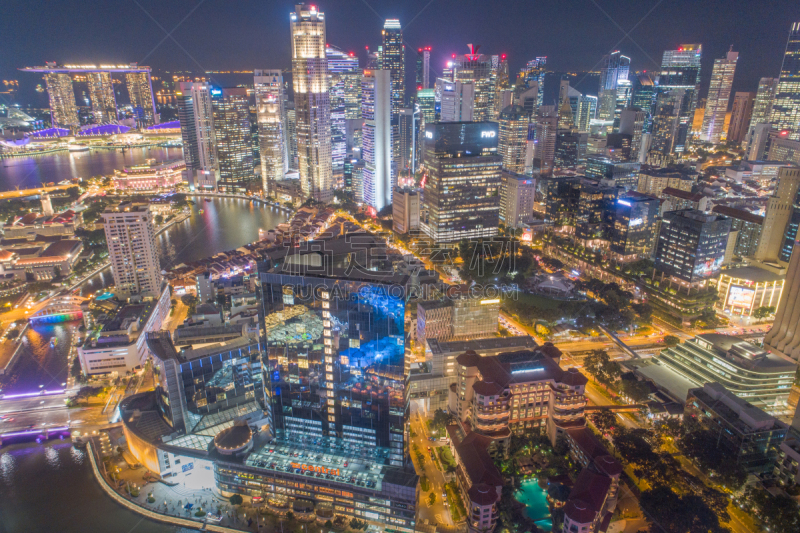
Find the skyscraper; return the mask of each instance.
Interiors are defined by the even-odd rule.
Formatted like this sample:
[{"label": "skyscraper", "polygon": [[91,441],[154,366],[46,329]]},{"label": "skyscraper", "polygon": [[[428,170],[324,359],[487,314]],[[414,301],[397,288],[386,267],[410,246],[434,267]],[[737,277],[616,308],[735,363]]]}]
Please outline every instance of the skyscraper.
[{"label": "skyscraper", "polygon": [[280,69],[268,70],[256,70],[254,72],[254,90],[256,106],[261,168],[262,190],[266,193],[268,189],[268,179],[276,180],[283,179],[288,167],[288,152],[286,148],[286,132],[284,126],[284,120],[285,112],[283,106],[284,101],[283,78]]},{"label": "skyscraper", "polygon": [[769,124],[776,91],[778,83],[778,78],[761,78],[759,82],[753,106],[752,116],[749,124],[743,144],[746,150],[750,143],[751,139],[755,132],[755,127],[759,124]]},{"label": "skyscraper", "polygon": [[[686,81],[693,76],[692,71],[696,80],[694,88],[690,91],[691,99],[688,110],[689,125],[690,127],[698,101],[701,78],[702,44],[681,44],[677,50],[668,50],[664,52],[662,59],[662,71],[666,71],[669,76],[673,72],[682,78],[682,81]],[[685,86],[678,86],[677,88],[682,88],[688,91],[691,89]],[[640,106],[640,104],[634,103],[633,105]]]},{"label": "skyscraper", "polygon": [[766,209],[762,232],[754,258],[759,262],[777,264],[781,255],[781,250],[784,245],[785,231],[792,215],[795,200],[800,189],[800,169],[788,166],[779,169],[778,182],[773,196],[769,198]]},{"label": "skyscraper", "polygon": [[492,237],[497,234],[499,221],[500,177],[502,158],[497,154],[498,126],[496,122],[452,122],[426,125],[424,140],[424,163],[428,176],[423,195],[427,218],[421,222],[421,229],[436,242],[448,243],[468,239]]},{"label": "skyscraper", "polygon": [[108,123],[117,121],[117,116],[116,101],[112,83],[111,74],[107,72],[89,72],[87,77],[89,92],[92,108],[92,112],[95,123]]},{"label": "skyscraper", "polygon": [[[326,49],[330,114],[332,169],[334,178],[340,178],[343,174],[344,161],[347,153],[347,134],[346,121],[348,113],[348,104],[352,106],[352,100],[354,96],[353,86],[356,79],[360,82],[360,72],[358,68],[358,60],[353,53],[346,53],[334,46],[327,44]],[[350,115],[355,115],[351,108]]]},{"label": "skyscraper", "polygon": [[126,75],[126,83],[131,104],[133,108],[137,126],[142,129],[153,125],[158,122],[158,118],[155,107],[155,101],[153,95],[151,78],[149,67],[141,67],[148,70],[137,72],[128,72]]},{"label": "skyscraper", "polygon": [[535,153],[533,156],[533,165],[534,171],[538,170],[544,175],[552,174],[555,156],[558,119],[558,114],[555,106],[539,106],[534,120],[535,124]]},{"label": "skyscraper", "polygon": [[701,133],[701,139],[714,144],[719,143],[724,129],[724,123],[731,91],[738,56],[738,52],[729,51],[724,59],[716,59],[713,66]]},{"label": "skyscraper", "polygon": [[125,298],[136,295],[146,298],[160,295],[161,281],[159,258],[155,240],[155,232],[153,224],[153,215],[146,204],[134,204],[127,202],[107,208],[102,214],[110,261],[116,289]]},{"label": "skyscraper", "polygon": [[398,161],[398,166],[395,174],[395,178],[399,175],[399,172],[408,170],[413,166],[411,162],[416,149],[414,141],[416,137],[414,133],[415,127],[415,113],[413,109],[409,108],[403,108],[397,113],[398,129],[397,127],[398,136],[397,140],[393,143],[393,150],[396,145],[399,151],[398,157],[394,158]]},{"label": "skyscraper", "polygon": [[522,106],[516,105],[509,105],[501,112],[498,119],[499,129],[498,155],[502,156],[503,168],[517,174],[524,174],[525,168],[525,155],[527,140],[529,117]]},{"label": "skyscraper", "polygon": [[329,203],[333,198],[332,163],[330,124],[330,103],[328,90],[325,17],[315,6],[299,4],[291,15],[292,73],[296,120],[296,131],[299,173],[304,193],[318,201]]},{"label": "skyscraper", "polygon": [[[681,102],[676,102],[678,119],[672,150],[676,153],[682,153],[688,140],[697,102],[700,76],[701,45],[688,44],[680,46],[678,50],[665,51],[662,61],[662,67],[655,77],[653,94],[655,101],[660,93],[678,90],[684,91]],[[644,104],[636,97],[637,103],[632,105],[640,106]]]},{"label": "skyscraper", "polygon": [[52,72],[45,73],[45,80],[47,88],[51,113],[51,126],[56,127],[71,128],[79,126],[79,122],[73,87],[73,81],[69,74]]},{"label": "skyscraper", "polygon": [[430,73],[430,59],[431,47],[426,47],[424,48],[419,48],[416,63],[416,79],[415,79],[417,91],[431,88]]},{"label": "skyscraper", "polygon": [[403,36],[402,29],[399,20],[395,19],[386,19],[382,33],[383,41],[381,60],[382,61],[381,68],[390,71],[391,79],[391,94],[392,114],[397,114],[401,108],[405,108],[405,62]]},{"label": "skyscraper", "polygon": [[791,259],[788,266],[785,283],[773,326],[763,339],[765,348],[788,357],[796,361],[800,360],[800,251],[796,250],[800,247],[800,241],[794,241],[793,247],[798,253],[791,253]]},{"label": "skyscraper", "polygon": [[176,94],[186,167],[186,180],[199,189],[216,190],[218,175],[216,145],[214,130],[213,106],[211,96],[211,86],[205,82],[180,82]]},{"label": "skyscraper", "polygon": [[787,44],[770,119],[773,126],[780,130],[790,130],[789,138],[793,140],[800,140],[800,21],[792,24]]},{"label": "skyscraper", "polygon": [[702,283],[718,275],[723,262],[731,223],[730,219],[714,214],[708,214],[698,210],[687,209],[664,213],[655,253],[655,269],[672,277],[690,284]]},{"label": "skyscraper", "polygon": [[436,83],[441,95],[440,122],[470,122],[475,120],[475,84],[469,81],[465,82],[459,81],[452,82],[439,78]]},{"label": "skyscraper", "polygon": [[752,116],[754,101],[756,94],[755,92],[735,92],[734,101],[732,111],[727,137],[727,142],[732,142],[741,143],[745,138]]},{"label": "skyscraper", "polygon": [[391,204],[391,198],[393,185],[392,178],[391,95],[391,73],[387,70],[364,71],[362,82],[362,117],[364,121],[362,132],[362,157],[365,164],[363,174],[364,203],[373,207],[378,211]]},{"label": "skyscraper", "polygon": [[600,83],[598,93],[599,107],[598,114],[598,118],[602,120],[613,120],[615,111],[617,106],[617,90],[622,82],[628,82],[630,66],[630,58],[626,56],[622,55],[620,51],[615,51],[603,57],[601,66]]},{"label": "skyscraper", "polygon": [[474,91],[473,102],[473,121],[480,121],[490,120],[494,118],[494,101],[496,90],[497,71],[493,68],[491,57],[477,53],[479,46],[469,44],[470,53],[456,58],[453,60],[454,80],[473,84]]},{"label": "skyscraper", "polygon": [[246,88],[235,87],[218,90],[212,90],[214,132],[216,144],[217,164],[219,171],[218,189],[222,192],[233,192],[242,193],[246,191],[248,185],[254,178],[253,152],[250,120],[249,115],[249,101]]}]

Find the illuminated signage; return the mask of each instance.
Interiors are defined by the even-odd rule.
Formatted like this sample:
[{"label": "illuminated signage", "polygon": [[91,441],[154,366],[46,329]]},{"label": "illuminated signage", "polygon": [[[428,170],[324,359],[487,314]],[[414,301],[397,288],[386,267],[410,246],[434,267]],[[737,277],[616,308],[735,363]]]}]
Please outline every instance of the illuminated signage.
[{"label": "illuminated signage", "polygon": [[643,224],[644,222],[645,221],[641,218],[635,218],[630,220],[629,226],[632,227],[638,226]]},{"label": "illuminated signage", "polygon": [[510,373],[513,374],[517,374],[531,372],[535,372],[542,371],[545,369],[542,367],[538,367],[536,368],[531,368],[514,370]]},{"label": "illuminated signage", "polygon": [[492,304],[500,303],[500,300],[498,299],[492,299],[488,300],[481,300],[481,305],[485,305]]},{"label": "illuminated signage", "polygon": [[426,131],[425,133],[425,137],[431,139],[433,138],[433,133],[430,131]]},{"label": "illuminated signage", "polygon": [[223,92],[219,89],[211,89],[210,93],[213,95],[221,95],[222,93]]},{"label": "illuminated signage", "polygon": [[728,306],[737,307],[743,307],[748,310],[753,304],[755,294],[755,290],[733,285],[730,288],[727,303]]},{"label": "illuminated signage", "polygon": [[337,476],[340,475],[339,469],[331,469],[321,466],[309,465],[291,462],[290,466],[295,469],[300,469],[304,471],[308,471]]},{"label": "illuminated signage", "polygon": [[481,133],[481,137],[484,138],[493,138],[496,136],[496,132],[492,131],[485,131]]},{"label": "illuminated signage", "polygon": [[631,207],[631,205],[629,202],[619,199],[618,202],[621,205],[628,206],[626,207]]}]

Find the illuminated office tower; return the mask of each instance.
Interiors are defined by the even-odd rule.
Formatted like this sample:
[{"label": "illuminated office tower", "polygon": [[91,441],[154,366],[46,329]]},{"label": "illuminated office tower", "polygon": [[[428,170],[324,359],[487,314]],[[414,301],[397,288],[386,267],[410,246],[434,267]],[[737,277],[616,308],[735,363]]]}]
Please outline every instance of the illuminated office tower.
[{"label": "illuminated office tower", "polygon": [[293,100],[285,103],[287,142],[287,151],[289,155],[289,159],[288,164],[289,168],[297,170],[299,166],[299,160],[297,142],[297,117]]},{"label": "illuminated office tower", "polygon": [[283,179],[288,169],[287,161],[286,136],[283,120],[285,113],[283,106],[284,101],[283,78],[280,70],[254,70],[254,89],[257,118],[261,168],[262,190],[267,193],[269,180],[278,180]]},{"label": "illuminated office tower", "polygon": [[701,139],[714,144],[719,143],[723,132],[725,118],[727,111],[738,56],[738,52],[729,51],[724,59],[716,59],[713,66],[701,133]]},{"label": "illuminated office tower", "polygon": [[789,130],[789,138],[793,140],[800,140],[800,22],[794,22],[792,26],[786,48],[770,118],[772,125],[779,130]]},{"label": "illuminated office tower", "polygon": [[218,95],[212,90],[213,106],[214,128],[219,175],[218,188],[220,192],[232,192],[241,193],[246,192],[248,184],[254,179],[254,169],[251,126],[249,115],[249,101],[246,88],[223,88]]},{"label": "illuminated office tower", "polygon": [[400,171],[404,171],[413,167],[412,162],[415,150],[416,152],[414,131],[415,127],[415,114],[413,109],[409,108],[402,108],[397,115],[398,128],[398,138],[393,140],[393,151],[396,146],[399,151],[399,156],[395,158],[398,162],[398,166],[394,175],[395,177],[394,182],[396,182],[396,178]]},{"label": "illuminated office tower", "polygon": [[671,156],[678,131],[680,107],[685,100],[685,91],[680,89],[658,94],[652,121],[652,131],[648,156],[651,165],[662,167],[673,161]]},{"label": "illuminated office tower", "polygon": [[[547,58],[545,57],[536,57],[535,59],[528,61],[525,68],[521,70],[517,78],[516,89],[519,93],[517,97],[526,90],[534,86],[541,89],[544,85],[544,80],[546,73],[545,67]],[[537,99],[534,106],[534,110],[531,114],[535,113],[535,108],[542,105],[543,101],[543,91],[538,89],[537,95]]]},{"label": "illuminated office tower", "polygon": [[492,65],[491,57],[477,53],[478,46],[469,44],[470,53],[455,59],[453,63],[454,74],[454,81],[473,84],[473,120],[478,122],[494,119],[494,103],[497,74]]},{"label": "illuminated office tower", "polygon": [[621,111],[619,133],[624,134],[631,135],[631,154],[629,160],[634,161],[638,161],[640,152],[642,147],[642,140],[645,126],[649,113],[637,107],[629,107]]},{"label": "illuminated office tower", "polygon": [[752,114],[751,118],[743,145],[747,148],[754,132],[754,127],[760,124],[769,124],[779,79],[775,78],[761,78],[759,82],[753,106]]},{"label": "illuminated office tower", "polygon": [[74,92],[72,79],[69,74],[52,72],[45,73],[45,78],[49,99],[51,114],[51,125],[55,127],[70,128],[79,126],[79,122]]},{"label": "illuminated office tower", "polygon": [[[778,182],[774,193],[768,200],[766,208],[762,231],[754,257],[756,261],[769,264],[778,264],[781,259],[782,251],[785,247],[785,233],[794,212],[794,203],[800,189],[800,168],[786,166],[779,169]],[[784,251],[783,266],[788,262]]]},{"label": "illuminated office tower", "polygon": [[539,106],[536,112],[534,121],[535,125],[535,152],[533,155],[533,167],[534,171],[538,170],[542,174],[547,175],[552,174],[555,156],[558,119],[558,113],[555,106]]},{"label": "illuminated office tower", "polygon": [[470,122],[475,120],[475,83],[458,81],[452,82],[439,78],[436,83],[440,89],[441,101],[440,122]]},{"label": "illuminated office tower", "polygon": [[513,103],[513,90],[510,85],[508,60],[506,54],[500,55],[492,55],[491,60],[494,78],[494,85],[495,89],[494,100],[494,105],[492,111],[492,117],[496,119],[505,108]]},{"label": "illuminated office tower", "polygon": [[[681,81],[685,81],[691,76],[690,72],[696,72],[695,78],[696,78],[694,89],[691,93],[691,99],[690,108],[688,114],[690,121],[694,114],[699,96],[699,90],[701,79],[702,44],[681,44],[677,50],[668,50],[664,52],[662,59],[662,71],[667,71],[668,75],[677,75],[683,78]],[[686,86],[674,87],[689,90],[691,89]],[[633,106],[642,107],[639,103],[632,103]]]},{"label": "illuminated office tower", "polygon": [[754,102],[756,93],[752,92],[735,92],[732,112],[727,137],[727,142],[732,142],[741,143],[744,139],[751,121]]},{"label": "illuminated office tower", "polygon": [[324,14],[318,11],[316,7],[300,3],[291,15],[292,74],[295,106],[297,150],[299,171],[303,192],[317,201],[327,203],[333,200],[332,156],[330,121],[330,103],[328,89],[328,76],[326,52],[326,34]]},{"label": "illuminated office tower", "polygon": [[424,162],[428,177],[423,194],[424,208],[427,214],[424,221],[420,223],[422,230],[437,243],[449,243],[467,239],[492,237],[497,234],[499,221],[500,199],[500,177],[502,158],[497,154],[498,126],[497,122],[428,123],[424,137]]},{"label": "illuminated office tower", "polygon": [[326,53],[328,73],[328,82],[330,107],[331,142],[332,170],[334,178],[343,176],[344,161],[347,153],[346,121],[348,102],[352,106],[353,91],[353,83],[357,78],[360,82],[360,73],[358,69],[358,60],[352,53],[348,54],[336,47],[326,44]]},{"label": "illuminated office tower", "polygon": [[186,165],[187,181],[199,189],[216,190],[218,175],[213,109],[211,94],[211,86],[205,82],[179,82],[176,93],[179,118],[183,143],[184,160]]},{"label": "illuminated office tower", "polygon": [[390,71],[392,87],[391,96],[392,114],[398,114],[399,110],[405,107],[405,60],[402,28],[398,19],[386,19],[382,33],[383,41],[381,60],[381,69]]},{"label": "illuminated office tower", "polygon": [[422,163],[423,157],[424,140],[423,137],[426,125],[436,122],[435,93],[435,89],[424,89],[417,92],[415,110],[417,113],[416,121],[417,127],[416,133],[417,139],[415,153],[415,167],[419,167]]},{"label": "illuminated office tower", "polygon": [[141,129],[151,126],[158,123],[158,116],[156,112],[155,101],[153,95],[151,77],[150,72],[148,67],[143,67],[149,70],[142,72],[130,72],[126,74],[126,82],[131,104],[136,118],[137,126]]},{"label": "illuminated office tower", "polygon": [[617,106],[617,92],[621,82],[628,82],[630,66],[630,58],[624,55],[619,51],[615,51],[603,57],[601,66],[600,83],[598,93],[599,108],[598,113],[598,118],[605,120],[613,120],[615,111]]},{"label": "illuminated office tower", "polygon": [[113,207],[109,206],[101,215],[103,222],[110,262],[116,290],[125,298],[135,295],[146,297],[159,297],[162,279],[153,221],[153,214],[146,204],[134,204],[126,202]]},{"label": "illuminated office tower", "polygon": [[107,72],[89,72],[87,76],[89,92],[92,108],[92,112],[95,123],[114,123],[118,120],[117,113],[116,102],[112,83],[111,74]]},{"label": "illuminated office tower", "polygon": [[501,112],[498,119],[499,129],[498,155],[502,156],[503,168],[517,174],[523,174],[525,170],[525,154],[529,121],[529,117],[522,106],[516,105],[510,105]]},{"label": "illuminated office tower", "polygon": [[391,203],[392,187],[392,146],[391,123],[391,73],[387,70],[364,71],[362,82],[362,117],[364,121],[362,132],[362,157],[364,161],[363,181],[364,203],[373,207],[378,211]]},{"label": "illuminated office tower", "polygon": [[800,251],[796,250],[800,245],[800,241],[792,241],[793,248],[799,253],[790,253],[791,258],[787,269],[786,280],[776,314],[774,323],[771,329],[764,338],[764,347],[771,352],[783,355],[796,361],[800,360]]},{"label": "illuminated office tower", "polygon": [[431,47],[426,47],[424,48],[419,48],[416,63],[416,77],[415,79],[417,91],[431,88],[430,71],[430,59]]}]

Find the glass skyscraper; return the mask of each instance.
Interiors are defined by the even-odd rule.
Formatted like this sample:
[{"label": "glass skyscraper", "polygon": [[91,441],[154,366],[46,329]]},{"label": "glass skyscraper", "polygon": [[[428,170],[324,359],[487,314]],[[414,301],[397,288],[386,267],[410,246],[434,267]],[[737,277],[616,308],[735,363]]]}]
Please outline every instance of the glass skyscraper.
[{"label": "glass skyscraper", "polygon": [[794,22],[792,26],[787,44],[770,119],[771,124],[780,130],[790,130],[789,137],[793,140],[800,140],[800,22]]},{"label": "glass skyscraper", "polygon": [[248,184],[254,179],[254,167],[251,128],[249,113],[249,100],[246,89],[237,87],[211,91],[213,103],[214,131],[219,172],[218,189],[222,192],[245,192]]},{"label": "glass skyscraper", "polygon": [[401,108],[405,108],[405,70],[403,34],[399,20],[395,19],[386,19],[382,33],[383,37],[383,42],[381,58],[381,69],[389,70],[391,74],[391,92],[392,114],[397,114]]},{"label": "glass skyscraper", "polygon": [[327,268],[302,267],[295,269],[286,264],[279,272],[267,271],[270,265],[261,265],[259,275],[262,308],[260,314],[262,342],[266,349],[267,400],[272,409],[274,435],[299,445],[329,442],[332,449],[345,447],[352,450],[368,450],[388,459],[390,465],[403,466],[405,453],[404,446],[405,405],[404,390],[405,345],[404,318],[405,311],[404,285],[392,275],[366,271],[352,263],[352,272],[331,273]]},{"label": "glass skyscraper", "polygon": [[712,72],[700,139],[713,143],[719,143],[724,129],[724,123],[731,91],[738,56],[738,52],[729,51],[724,58],[715,60]]}]

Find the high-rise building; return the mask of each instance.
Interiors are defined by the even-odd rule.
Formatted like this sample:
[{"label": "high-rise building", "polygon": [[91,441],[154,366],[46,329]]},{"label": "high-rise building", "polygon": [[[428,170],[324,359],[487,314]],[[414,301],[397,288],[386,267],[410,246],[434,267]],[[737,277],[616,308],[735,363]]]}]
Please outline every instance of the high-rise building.
[{"label": "high-rise building", "polygon": [[[343,167],[347,152],[347,128],[346,121],[349,117],[354,119],[360,117],[360,109],[356,112],[352,107],[355,102],[360,106],[360,101],[354,102],[355,97],[360,97],[360,90],[361,73],[358,60],[352,52],[347,53],[332,45],[326,44],[326,55],[327,61],[331,135],[331,153],[333,178],[337,179],[343,177]],[[359,85],[358,89],[354,90],[357,81]]]},{"label": "high-rise building", "polygon": [[637,107],[630,107],[621,111],[620,116],[620,120],[619,133],[624,134],[631,135],[631,150],[630,161],[638,161],[642,145],[642,137],[647,126],[650,110],[645,111]]},{"label": "high-rise building", "polygon": [[246,192],[248,184],[255,179],[251,127],[249,112],[249,100],[246,87],[235,87],[212,91],[214,134],[216,144],[217,162],[219,173],[218,189],[222,192],[234,192],[241,193]]},{"label": "high-rise building", "polygon": [[368,70],[363,73],[362,84],[362,117],[364,121],[362,132],[362,157],[365,163],[363,180],[364,202],[379,211],[391,203],[392,187],[392,142],[391,119],[391,73],[387,70]]},{"label": "high-rise building", "polygon": [[117,121],[117,112],[116,101],[110,72],[92,72],[87,74],[87,78],[90,98],[92,107],[92,112],[95,123],[113,123]]},{"label": "high-rise building", "polygon": [[458,81],[452,82],[439,78],[436,82],[438,87],[440,87],[441,101],[440,122],[470,122],[475,120],[475,84],[472,82],[466,82]]},{"label": "high-rise building", "polygon": [[[764,347],[770,351],[790,358],[796,361],[800,361],[800,251],[796,250],[800,247],[800,242],[794,241],[793,246],[798,253],[791,253],[791,258],[787,270],[785,283],[776,314],[774,323],[771,329],[764,338]],[[766,234],[767,229],[765,225],[762,235]]]},{"label": "high-rise building", "polygon": [[[287,101],[285,104],[285,108],[287,139],[287,150],[289,157],[288,165],[290,169],[299,169],[299,160],[297,138],[297,116],[295,106],[293,101]],[[359,110],[360,108],[360,96],[359,98]]]},{"label": "high-rise building", "polygon": [[[748,129],[757,124],[765,123],[769,123],[778,83],[778,78],[761,78],[759,82],[756,94],[750,123]],[[749,142],[749,130],[747,139]]]},{"label": "high-rise building", "polygon": [[498,117],[499,130],[498,154],[502,157],[504,169],[517,174],[524,174],[525,168],[525,155],[529,120],[529,116],[521,105],[510,105],[503,110]]},{"label": "high-rise building", "polygon": [[436,242],[457,242],[463,239],[470,239],[491,237],[497,234],[499,218],[500,169],[503,159],[497,154],[498,126],[496,122],[452,122],[426,125],[425,134],[424,163],[428,177],[424,191],[424,207],[428,218],[421,222],[422,230]]},{"label": "high-rise building", "polygon": [[598,93],[599,106],[598,113],[598,118],[605,120],[613,120],[615,111],[617,106],[618,88],[629,81],[630,58],[624,55],[619,51],[615,51],[610,54],[604,56],[601,65],[600,83]]},{"label": "high-rise building", "polygon": [[324,13],[319,12],[314,5],[299,4],[291,15],[292,75],[295,107],[298,162],[300,178],[304,193],[316,200],[327,203],[333,200],[332,154],[330,127],[330,99],[328,91],[328,75],[326,51],[326,34]]},{"label": "high-rise building", "polygon": [[682,282],[690,284],[702,283],[719,274],[724,258],[731,225],[730,219],[716,214],[707,214],[697,210],[687,209],[688,210],[671,211],[664,213],[655,253],[655,269]]},{"label": "high-rise building", "polygon": [[535,126],[535,153],[533,156],[533,167],[544,175],[552,173],[555,158],[558,116],[556,106],[546,106],[538,106],[534,120]]},{"label": "high-rise building", "polygon": [[678,131],[680,110],[682,104],[685,100],[685,90],[677,89],[672,91],[661,93],[658,96],[652,120],[652,133],[648,158],[652,165],[665,166],[670,162]]},{"label": "high-rise building", "polygon": [[186,181],[199,189],[210,190],[216,190],[218,175],[217,158],[211,86],[205,82],[180,82],[176,93],[186,167]]},{"label": "high-rise building", "polygon": [[610,207],[610,219],[608,223],[608,239],[610,243],[609,249],[622,261],[627,261],[650,257],[655,243],[659,220],[658,215],[660,200],[657,198],[630,191],[625,196],[617,199]]},{"label": "high-rise building", "polygon": [[701,139],[714,144],[719,143],[724,130],[724,123],[727,112],[731,89],[738,57],[738,52],[729,51],[724,59],[716,59],[713,66],[701,133]]},{"label": "high-rise building", "polygon": [[397,114],[401,108],[405,108],[405,46],[403,40],[403,33],[399,20],[395,19],[386,19],[382,33],[383,39],[383,43],[381,59],[381,69],[390,71],[391,80],[391,96],[392,114]]},{"label": "high-rise building", "polygon": [[431,88],[430,67],[430,61],[431,47],[427,47],[423,48],[419,48],[416,63],[416,79],[415,79],[417,91]]},{"label": "high-rise building", "polygon": [[501,188],[500,221],[504,223],[507,228],[518,228],[532,217],[536,188],[536,180],[530,176],[526,176],[503,168],[501,175]]},{"label": "high-rise building", "polygon": [[761,235],[754,257],[758,262],[776,264],[780,260],[785,238],[785,232],[792,216],[794,209],[794,203],[800,189],[800,168],[789,166],[780,168],[778,176],[778,183],[773,196],[768,199]]},{"label": "high-rise building", "polygon": [[469,44],[470,53],[453,59],[453,81],[471,82],[473,86],[473,107],[474,121],[486,121],[494,118],[494,101],[496,90],[497,72],[493,67],[491,57],[477,53],[478,46]]},{"label": "high-rise building", "polygon": [[747,133],[751,120],[756,93],[752,92],[735,92],[733,107],[727,137],[728,142],[742,143]]},{"label": "high-rise building", "polygon": [[[346,449],[351,453],[378,454],[368,462],[386,461],[389,465],[404,466],[406,453],[404,444],[406,401],[404,390],[405,346],[403,289],[409,277],[370,272],[369,265],[360,265],[349,275],[332,268],[301,267],[285,261],[284,267],[269,271],[259,271],[261,308],[259,312],[264,350],[264,365],[267,369],[266,392],[272,419],[270,430],[278,441],[285,440],[301,446],[327,438],[331,450]],[[297,330],[303,334],[287,334]]]},{"label": "high-rise building", "polygon": [[638,186],[639,171],[641,165],[637,162],[625,162],[596,154],[587,156],[585,167],[585,175],[591,178],[600,179],[613,180],[616,187],[621,187],[627,190],[636,190]]},{"label": "high-rise building", "polygon": [[140,296],[144,298],[157,298],[160,294],[162,280],[153,222],[153,215],[146,204],[134,204],[126,202],[106,209],[102,214],[104,229],[115,286],[124,298],[132,296]]},{"label": "high-rise building", "polygon": [[761,161],[766,159],[767,148],[770,137],[771,127],[769,123],[751,123],[747,136],[744,159],[750,161]]},{"label": "high-rise building", "polygon": [[137,126],[141,129],[151,126],[158,123],[158,116],[156,112],[155,104],[149,67],[145,67],[146,71],[128,72],[126,75],[126,83],[131,104],[133,108]]},{"label": "high-rise building", "polygon": [[268,180],[283,180],[288,168],[288,152],[286,148],[286,132],[283,119],[285,115],[284,104],[283,78],[280,70],[256,70],[254,72],[254,89],[256,105],[260,154],[262,187],[266,194]]},{"label": "high-rise building", "polygon": [[793,140],[800,140],[800,21],[792,24],[787,44],[770,117],[771,124],[779,130],[790,130],[789,137]]},{"label": "high-rise building", "polygon": [[69,74],[53,72],[49,72],[45,74],[45,80],[47,88],[50,106],[52,127],[76,128],[80,124],[76,105],[72,79]]},{"label": "high-rise building", "polygon": [[[692,123],[698,101],[701,76],[702,44],[681,44],[677,50],[668,50],[664,52],[662,59],[662,70],[656,79],[661,79],[660,85],[666,90],[679,89],[684,89],[689,97],[685,106],[681,109],[679,121],[679,141],[676,146],[682,149],[691,130]],[[646,109],[638,103],[633,103],[633,105]],[[693,78],[694,86],[690,85]]]},{"label": "high-rise building", "polygon": [[[745,210],[722,205],[716,205],[712,208],[712,212],[725,216],[731,219],[731,230],[728,247],[730,257],[737,256],[743,258],[752,256],[755,254],[763,227],[764,217],[757,215]],[[727,263],[729,258],[725,258]]]},{"label": "high-rise building", "polygon": [[392,198],[392,212],[393,228],[396,233],[404,234],[414,230],[418,230],[420,226],[420,195],[418,190],[409,188],[395,187]]},{"label": "high-rise building", "polygon": [[397,134],[397,140],[393,139],[393,151],[395,146],[399,149],[398,157],[395,158],[398,165],[394,176],[398,176],[400,172],[408,170],[413,167],[412,162],[416,148],[415,143],[415,114],[413,109],[409,108],[403,108],[396,114],[398,123]]}]

